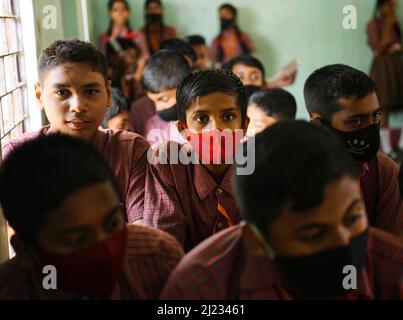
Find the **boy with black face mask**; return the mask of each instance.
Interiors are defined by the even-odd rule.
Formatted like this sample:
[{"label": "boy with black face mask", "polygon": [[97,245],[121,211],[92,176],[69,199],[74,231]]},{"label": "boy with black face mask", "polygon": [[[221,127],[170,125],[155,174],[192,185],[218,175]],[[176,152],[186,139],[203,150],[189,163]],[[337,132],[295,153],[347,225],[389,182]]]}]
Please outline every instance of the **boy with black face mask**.
[{"label": "boy with black face mask", "polygon": [[312,122],[327,127],[339,136],[355,160],[360,170],[360,184],[365,203],[370,225],[398,235],[403,234],[403,217],[402,204],[399,193],[398,178],[398,167],[394,162],[382,153],[378,152],[380,141],[379,128],[382,110],[375,91],[375,83],[367,75],[360,71],[345,65],[329,65],[317,70],[307,78],[304,89],[305,102]]},{"label": "boy with black face mask", "polygon": [[192,251],[180,262],[171,275],[162,293],[162,299],[206,299],[211,300],[238,299],[242,300],[277,299],[283,300],[302,299],[403,299],[403,247],[394,236],[379,230],[369,227],[364,205],[356,179],[358,175],[356,166],[338,137],[328,130],[302,121],[277,123],[256,136],[256,167],[252,175],[235,175],[235,190],[241,209],[245,213],[247,221],[209,238]]},{"label": "boy with black face mask", "polygon": [[297,67],[293,61],[284,67],[273,77],[266,80],[266,72],[263,63],[258,59],[250,55],[244,55],[233,58],[223,67],[232,71],[240,78],[246,89],[246,96],[248,100],[256,92],[264,88],[278,88],[288,86],[293,84],[295,80],[297,72]]},{"label": "boy with black face mask", "polygon": [[146,110],[143,104],[134,103],[131,112],[131,120],[134,132],[138,132],[139,124],[138,119],[143,119],[141,125],[144,129],[144,136],[153,148],[160,144],[169,140],[184,142],[174,124],[178,119],[176,104],[176,94],[177,88],[181,82],[190,72],[190,67],[186,59],[182,54],[172,50],[161,50],[150,58],[146,65],[143,75],[142,83],[149,99],[155,104]]}]

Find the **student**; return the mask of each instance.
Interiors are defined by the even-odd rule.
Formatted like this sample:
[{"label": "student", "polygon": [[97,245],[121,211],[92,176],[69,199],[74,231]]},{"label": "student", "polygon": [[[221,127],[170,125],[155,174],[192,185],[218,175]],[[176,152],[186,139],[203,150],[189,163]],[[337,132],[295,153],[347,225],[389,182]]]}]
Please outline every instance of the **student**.
[{"label": "student", "polygon": [[196,54],[191,45],[184,40],[177,38],[172,38],[164,41],[161,45],[161,50],[172,50],[177,52],[184,56],[188,63],[191,69],[193,69],[197,58]]},{"label": "student", "polygon": [[[5,217],[16,233],[10,240],[17,254],[13,259],[0,265],[0,300],[109,299],[157,299],[171,271],[183,256],[183,252],[176,240],[164,232],[142,226],[126,225],[118,194],[118,183],[108,165],[94,147],[82,140],[63,135],[44,135],[28,142],[10,154],[0,168],[0,201]],[[50,271],[42,272],[45,265],[54,265],[56,278],[54,281],[44,279]],[[56,288],[45,290],[43,283],[56,286]]]},{"label": "student", "polygon": [[233,58],[240,55],[247,55],[252,53],[255,49],[254,45],[250,37],[246,33],[241,31],[237,25],[237,18],[238,10],[230,4],[224,4],[219,8],[220,22],[220,33],[213,41],[211,45],[211,54],[215,62],[222,64],[226,63]]},{"label": "student", "polygon": [[[148,97],[154,102],[156,111],[153,115],[151,110],[140,109],[142,106],[138,104],[134,106],[131,112],[131,119],[141,118],[144,122],[144,137],[148,140],[152,147],[156,146],[171,139],[177,140],[181,137],[177,129],[175,131],[172,123],[178,120],[176,105],[176,94],[177,88],[181,82],[190,73],[190,68],[185,58],[180,53],[170,50],[163,50],[150,57],[143,74],[143,86],[147,92]],[[136,125],[138,121],[132,121],[136,133],[138,129]],[[176,133],[175,137],[170,135]],[[145,118],[144,113],[149,117]],[[144,115],[139,116],[140,112]]]},{"label": "student", "polygon": [[370,225],[398,235],[403,233],[403,217],[402,202],[399,195],[398,176],[398,167],[394,162],[378,150],[380,141],[379,126],[382,113],[375,89],[375,82],[362,72],[346,65],[329,65],[317,70],[310,75],[306,81],[304,89],[305,102],[312,122],[318,124],[323,125],[335,132],[342,139],[349,151],[356,161],[360,171],[360,181]]},{"label": "student", "polygon": [[269,126],[270,126],[279,121],[288,120],[295,120],[297,108],[296,101],[293,95],[281,88],[275,89],[264,89],[257,92],[252,95],[249,100],[247,112],[250,122],[248,129],[248,136],[256,134],[262,131]]},{"label": "student", "polygon": [[147,164],[147,152],[149,145],[141,136],[124,131],[98,130],[103,120],[107,107],[111,105],[110,84],[108,80],[108,71],[106,59],[93,45],[76,39],[55,41],[42,51],[38,64],[39,81],[35,87],[37,104],[45,112],[50,124],[35,132],[27,133],[16,139],[8,142],[4,145],[3,153],[5,157],[13,150],[26,141],[47,134],[57,132],[77,137],[91,142],[105,158],[117,176],[120,188],[121,200],[125,207],[129,222],[136,211],[142,211],[144,196],[144,185],[145,171]]},{"label": "student", "polygon": [[[194,72],[184,79],[177,92],[177,103],[179,122],[179,129],[190,143],[181,145],[176,142],[171,141],[156,149],[155,158],[151,158],[147,171],[146,194],[144,214],[136,218],[143,219],[144,224],[164,230],[175,236],[187,251],[215,233],[241,221],[242,215],[235,202],[231,185],[232,165],[235,147],[245,134],[247,129],[248,121],[246,114],[246,100],[243,86],[238,77],[229,71],[212,69],[203,71]],[[195,161],[190,162],[182,161],[189,150]],[[160,158],[160,154],[166,154],[168,159]],[[221,137],[226,140],[225,145],[221,145]],[[227,146],[227,141],[232,141],[233,143]]]},{"label": "student", "polygon": [[122,38],[111,38],[106,47],[106,55],[108,63],[110,79],[112,82],[112,87],[118,87],[125,95],[129,104],[130,105],[144,94],[141,87],[140,82],[136,80],[136,73],[138,69],[138,58],[140,54],[139,48],[132,41]]},{"label": "student", "polygon": [[111,92],[112,104],[107,110],[105,114],[104,119],[102,123],[103,128],[107,129],[108,128],[115,131],[120,130],[130,130],[130,121],[129,116],[130,116],[126,99],[120,90],[116,88],[111,88]]},{"label": "student", "polygon": [[382,148],[385,153],[389,154],[393,151],[398,151],[399,147],[403,147],[403,139],[398,140],[398,145],[391,145],[392,141],[390,135],[390,131],[388,128],[388,117],[390,112],[398,112],[403,110],[403,95],[402,91],[403,83],[403,61],[401,57],[402,51],[402,34],[396,11],[397,4],[397,0],[376,0],[375,14],[372,20],[367,24],[367,30],[368,42],[374,54],[374,58],[371,66],[370,75],[377,85],[377,93],[379,101],[385,111],[385,115],[381,121]]},{"label": "student", "polygon": [[249,99],[252,94],[263,88],[276,88],[288,86],[293,84],[295,80],[297,71],[296,66],[292,67],[292,62],[283,68],[273,77],[267,80],[266,79],[266,74],[265,67],[259,59],[249,55],[243,55],[231,59],[224,67],[235,73],[241,80],[246,88],[247,99]]},{"label": "student", "polygon": [[145,62],[148,58],[147,49],[143,41],[141,41],[141,34],[133,30],[130,26],[129,18],[130,12],[130,7],[129,3],[125,0],[109,0],[108,5],[108,11],[110,18],[110,25],[107,32],[103,34],[99,37],[98,43],[98,47],[104,55],[108,49],[106,48],[109,41],[114,38],[123,38],[137,44],[140,49],[140,58],[138,62],[138,66],[135,78],[139,81],[141,77],[142,71],[144,67]]},{"label": "student", "polygon": [[[358,174],[354,163],[340,140],[328,130],[302,121],[277,123],[256,136],[256,170],[250,175],[235,175],[235,190],[242,210],[245,214],[247,221],[226,230],[206,240],[192,251],[180,262],[171,275],[160,298],[165,299],[255,300],[260,299],[302,300],[312,299],[403,299],[403,246],[391,234],[369,227],[365,208],[356,179]],[[356,286],[357,290],[344,289],[343,283]],[[351,281],[354,268],[357,274],[356,283]],[[344,266],[354,266],[346,271]]]},{"label": "student", "polygon": [[213,64],[210,57],[210,54],[208,46],[207,46],[205,38],[199,35],[192,35],[187,37],[186,36],[186,41],[191,45],[197,57],[194,66],[196,70],[201,70],[209,68],[213,66]]},{"label": "student", "polygon": [[164,24],[163,13],[163,5],[161,0],[145,0],[145,25],[142,29],[138,31],[140,35],[140,41],[143,47],[145,47],[147,51],[147,55],[150,56],[154,54],[160,50],[162,42],[165,40],[176,37],[176,30],[172,27],[168,26]]}]

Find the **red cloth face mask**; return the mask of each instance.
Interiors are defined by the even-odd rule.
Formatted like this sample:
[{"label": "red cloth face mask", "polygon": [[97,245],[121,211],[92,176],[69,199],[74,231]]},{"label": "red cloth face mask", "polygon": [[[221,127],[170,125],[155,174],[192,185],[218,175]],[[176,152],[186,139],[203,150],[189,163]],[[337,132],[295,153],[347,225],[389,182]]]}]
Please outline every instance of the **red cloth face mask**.
[{"label": "red cloth face mask", "polygon": [[82,250],[65,254],[52,253],[42,249],[36,249],[37,253],[40,258],[43,265],[54,265],[57,271],[57,286],[64,291],[84,295],[91,297],[108,298],[112,293],[122,271],[122,267],[126,249],[127,239],[127,230],[125,226],[123,230],[118,232],[107,239]]},{"label": "red cloth face mask", "polygon": [[217,128],[207,132],[197,133],[192,133],[189,129],[185,129],[187,139],[190,143],[195,151],[198,155],[203,164],[230,164],[234,163],[234,158],[236,151],[243,136],[243,130],[238,130],[234,132],[228,129],[225,130]]}]

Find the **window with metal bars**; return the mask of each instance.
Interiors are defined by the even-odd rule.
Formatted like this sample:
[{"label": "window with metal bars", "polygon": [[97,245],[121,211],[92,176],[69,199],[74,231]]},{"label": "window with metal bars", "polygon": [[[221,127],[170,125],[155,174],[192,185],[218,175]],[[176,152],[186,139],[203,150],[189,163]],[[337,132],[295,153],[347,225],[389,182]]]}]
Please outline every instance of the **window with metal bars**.
[{"label": "window with metal bars", "polygon": [[19,7],[19,0],[0,0],[0,96],[0,136],[1,144],[22,134],[25,128],[25,123],[28,118],[27,87],[25,73],[23,44],[21,34],[21,23]]},{"label": "window with metal bars", "polygon": [[[4,143],[21,135],[25,130],[28,118],[28,111],[27,88],[21,23],[20,10],[20,0],[0,0],[0,164],[2,159],[1,147]],[[10,232],[6,232],[8,228],[1,211],[0,206],[0,263],[8,258],[12,251],[9,245],[9,241]]]}]

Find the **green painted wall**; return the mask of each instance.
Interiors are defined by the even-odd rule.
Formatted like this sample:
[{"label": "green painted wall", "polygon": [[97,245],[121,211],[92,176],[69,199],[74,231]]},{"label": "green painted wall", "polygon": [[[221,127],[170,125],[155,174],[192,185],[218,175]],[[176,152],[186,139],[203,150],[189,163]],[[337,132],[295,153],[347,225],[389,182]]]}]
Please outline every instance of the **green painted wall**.
[{"label": "green painted wall", "polygon": [[[295,58],[300,61],[299,73],[296,82],[289,90],[296,96],[298,103],[298,117],[306,117],[302,91],[304,80],[314,69],[330,63],[345,63],[367,72],[371,63],[372,55],[367,43],[366,34],[366,25],[373,13],[375,0],[255,0],[251,1],[239,0],[165,0],[165,23],[176,27],[180,36],[198,33],[203,34],[209,42],[217,34],[219,25],[217,9],[222,2],[230,2],[239,8],[239,26],[251,35],[257,47],[256,56],[264,62],[269,75],[273,75],[282,65]],[[91,21],[90,32],[92,41],[96,41],[99,35],[107,29],[109,22],[107,10],[107,0],[88,0]],[[342,12],[343,7],[352,4],[357,8],[358,24],[357,30],[344,30],[342,23],[344,16]],[[140,28],[143,24],[143,0],[129,0],[132,8],[131,21],[133,28]],[[399,4],[399,17],[403,23],[403,4]]]}]

